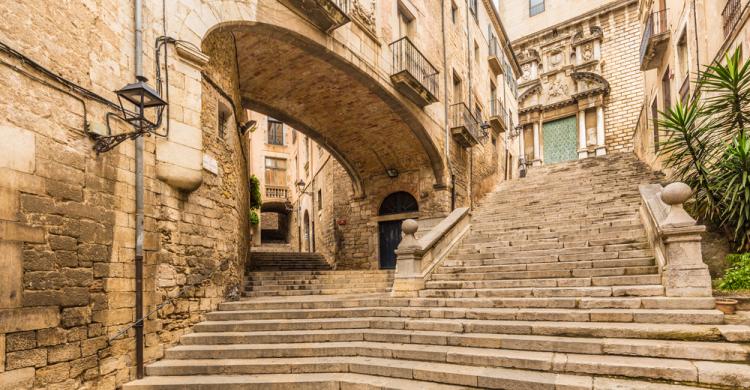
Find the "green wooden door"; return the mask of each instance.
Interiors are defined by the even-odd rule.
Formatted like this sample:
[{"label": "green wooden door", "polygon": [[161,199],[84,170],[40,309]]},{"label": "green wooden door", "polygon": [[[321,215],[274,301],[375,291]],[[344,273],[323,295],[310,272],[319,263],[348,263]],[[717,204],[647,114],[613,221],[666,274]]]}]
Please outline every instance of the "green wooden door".
[{"label": "green wooden door", "polygon": [[576,120],[576,116],[565,118],[543,123],[544,164],[550,164],[577,159],[577,143]]}]

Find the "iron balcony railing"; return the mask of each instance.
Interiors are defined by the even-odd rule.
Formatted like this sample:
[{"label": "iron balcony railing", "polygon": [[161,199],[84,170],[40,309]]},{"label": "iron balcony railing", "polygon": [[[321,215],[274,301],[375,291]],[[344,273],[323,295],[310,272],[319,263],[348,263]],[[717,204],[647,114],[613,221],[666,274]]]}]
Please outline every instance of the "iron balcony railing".
[{"label": "iron balcony railing", "polygon": [[449,115],[450,113],[450,124],[451,128],[465,128],[468,132],[476,141],[480,140],[482,134],[479,121],[475,117],[465,103],[458,103],[450,106]]},{"label": "iron balcony railing", "polygon": [[491,117],[499,117],[504,126],[507,124],[507,113],[503,104],[499,99],[495,99],[490,101],[490,113]]},{"label": "iron balcony railing", "polygon": [[646,23],[645,28],[640,47],[640,57],[641,63],[643,63],[650,41],[653,37],[667,32],[667,9],[662,9],[664,10],[657,11],[650,14]]},{"label": "iron balcony railing", "polygon": [[724,38],[728,37],[738,22],[740,16],[741,0],[728,0],[722,12],[723,26]]},{"label": "iron balcony railing", "polygon": [[265,193],[267,194],[265,195],[267,199],[289,199],[289,189],[284,186],[266,186]]},{"label": "iron balcony railing", "polygon": [[434,96],[438,96],[438,71],[413,44],[408,37],[403,37],[389,45],[393,54],[393,74],[397,74],[401,72],[407,72]]}]

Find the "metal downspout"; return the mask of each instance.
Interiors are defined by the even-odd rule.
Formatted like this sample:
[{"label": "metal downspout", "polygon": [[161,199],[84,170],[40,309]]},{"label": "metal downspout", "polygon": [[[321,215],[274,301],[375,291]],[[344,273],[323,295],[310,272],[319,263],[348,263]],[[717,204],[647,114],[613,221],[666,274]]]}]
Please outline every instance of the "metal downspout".
[{"label": "metal downspout", "polygon": [[[135,254],[135,291],[136,295],[135,310],[136,322],[135,326],[136,356],[136,377],[139,379],[144,377],[144,334],[143,311],[143,262],[144,220],[144,141],[143,137],[136,137],[135,142],[135,190],[136,212],[135,229],[136,233]],[[143,31],[142,22],[142,0],[134,0],[135,38],[134,56],[136,77],[143,76],[143,40],[142,35]]]}]

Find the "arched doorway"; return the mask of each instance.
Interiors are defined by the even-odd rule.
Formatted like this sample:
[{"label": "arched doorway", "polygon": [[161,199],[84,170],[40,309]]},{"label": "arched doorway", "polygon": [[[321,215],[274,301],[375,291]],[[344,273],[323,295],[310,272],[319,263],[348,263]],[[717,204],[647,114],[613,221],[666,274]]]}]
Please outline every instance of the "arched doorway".
[{"label": "arched doorway", "polygon": [[308,252],[312,252],[312,246],[311,242],[312,238],[311,235],[310,218],[307,209],[304,214],[303,224],[304,226],[304,235],[303,239],[304,251]]},{"label": "arched doorway", "polygon": [[401,240],[401,227],[402,221],[415,216],[410,214],[418,212],[418,204],[415,198],[411,194],[401,191],[388,195],[382,202],[378,212],[379,218],[379,263],[381,269],[391,269],[396,267],[396,256],[395,252]]}]

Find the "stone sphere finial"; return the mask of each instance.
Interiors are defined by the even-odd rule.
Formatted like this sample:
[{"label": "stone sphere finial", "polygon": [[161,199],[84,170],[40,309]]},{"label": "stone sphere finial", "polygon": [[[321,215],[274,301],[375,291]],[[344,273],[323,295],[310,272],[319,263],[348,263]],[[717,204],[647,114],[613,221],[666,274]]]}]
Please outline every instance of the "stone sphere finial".
[{"label": "stone sphere finial", "polygon": [[663,202],[671,206],[674,205],[678,205],[682,204],[686,201],[691,197],[693,192],[691,188],[686,184],[682,182],[675,182],[668,185],[662,190],[661,194],[661,198]]},{"label": "stone sphere finial", "polygon": [[407,235],[413,235],[417,232],[418,228],[418,222],[413,219],[407,219],[402,222],[402,228],[403,232]]}]

